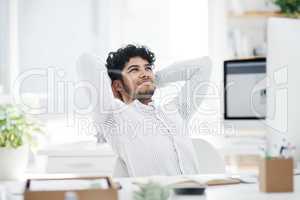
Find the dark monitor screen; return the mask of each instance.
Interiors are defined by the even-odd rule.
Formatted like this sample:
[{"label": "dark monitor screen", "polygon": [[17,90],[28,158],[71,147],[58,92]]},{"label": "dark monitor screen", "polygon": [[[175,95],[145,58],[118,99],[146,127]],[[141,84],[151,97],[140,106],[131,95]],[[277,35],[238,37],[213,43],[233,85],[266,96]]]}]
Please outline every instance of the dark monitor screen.
[{"label": "dark monitor screen", "polygon": [[266,58],[255,58],[253,59],[233,60],[229,60],[224,62],[224,119],[265,119],[266,113]]}]

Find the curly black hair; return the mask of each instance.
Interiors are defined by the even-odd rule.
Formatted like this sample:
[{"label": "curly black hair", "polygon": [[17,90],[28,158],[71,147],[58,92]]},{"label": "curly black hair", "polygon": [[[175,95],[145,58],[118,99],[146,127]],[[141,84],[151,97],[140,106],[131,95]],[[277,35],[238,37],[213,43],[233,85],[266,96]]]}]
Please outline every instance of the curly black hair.
[{"label": "curly black hair", "polygon": [[114,52],[110,52],[106,61],[106,66],[108,73],[109,76],[112,81],[117,80],[122,80],[121,72],[125,66],[125,65],[130,59],[131,58],[136,57],[140,57],[148,61],[150,63],[149,64],[153,65],[155,61],[155,54],[149,50],[146,46],[142,46],[130,44],[127,45],[127,46],[120,48],[116,51]]}]

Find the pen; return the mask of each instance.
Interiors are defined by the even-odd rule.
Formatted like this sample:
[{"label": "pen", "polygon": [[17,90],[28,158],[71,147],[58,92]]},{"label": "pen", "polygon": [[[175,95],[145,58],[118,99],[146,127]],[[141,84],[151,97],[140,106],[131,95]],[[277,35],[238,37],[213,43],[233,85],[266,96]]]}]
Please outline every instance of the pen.
[{"label": "pen", "polygon": [[285,149],[287,148],[285,146],[281,146],[279,153],[280,156],[282,157]]}]

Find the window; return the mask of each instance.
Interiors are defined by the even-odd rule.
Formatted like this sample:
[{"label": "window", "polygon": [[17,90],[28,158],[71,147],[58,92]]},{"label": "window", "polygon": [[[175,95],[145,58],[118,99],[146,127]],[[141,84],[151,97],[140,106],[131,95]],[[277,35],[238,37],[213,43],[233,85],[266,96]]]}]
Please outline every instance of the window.
[{"label": "window", "polygon": [[[76,80],[76,60],[83,52],[92,52],[97,54],[105,60],[108,52],[128,43],[144,44],[151,48],[156,54],[157,60],[156,64],[158,69],[174,61],[208,55],[208,1],[191,0],[187,1],[173,0],[160,1],[134,0],[46,0],[42,1],[36,0],[20,1],[15,5],[17,21],[13,22],[18,31],[18,40],[14,40],[18,49],[11,53],[16,55],[14,60],[18,64],[17,75],[25,77],[19,91],[40,98],[42,104],[47,107],[47,115],[52,115],[45,118],[49,120],[66,118],[67,114],[72,111],[65,109],[66,105],[70,104],[68,96],[73,94],[66,93],[68,85]],[[73,124],[74,128],[78,130],[78,126]]]}]

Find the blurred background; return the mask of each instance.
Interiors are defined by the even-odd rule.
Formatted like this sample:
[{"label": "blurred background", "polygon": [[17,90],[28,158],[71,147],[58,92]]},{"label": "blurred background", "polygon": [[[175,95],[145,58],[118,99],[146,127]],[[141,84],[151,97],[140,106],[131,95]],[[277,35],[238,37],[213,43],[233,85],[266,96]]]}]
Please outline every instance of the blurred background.
[{"label": "blurred background", "polygon": [[[85,52],[97,54],[104,62],[109,52],[130,43],[147,45],[157,56],[156,70],[162,69],[173,62],[208,55],[212,59],[213,69],[211,80],[212,85],[209,89],[208,96],[201,107],[209,112],[204,114],[200,112],[192,119],[191,128],[195,137],[205,138],[223,153],[229,167],[236,169],[255,166],[258,147],[264,136],[264,130],[260,128],[260,121],[249,121],[224,123],[223,113],[224,108],[223,95],[223,64],[224,60],[262,57],[266,56],[267,30],[266,26],[268,17],[280,16],[278,7],[270,0],[189,0],[185,1],[175,0],[153,1],[138,0],[0,0],[0,95],[1,101],[19,101],[26,102],[27,108],[33,116],[43,120],[46,125],[48,135],[47,143],[56,144],[77,141],[94,139],[95,131],[91,125],[89,116],[81,114],[77,111],[87,106],[87,100],[80,98],[82,91],[76,84],[77,75],[76,68],[76,61],[81,54]],[[170,90],[164,90],[162,94],[177,92]],[[16,79],[22,84],[17,84]]]}]

